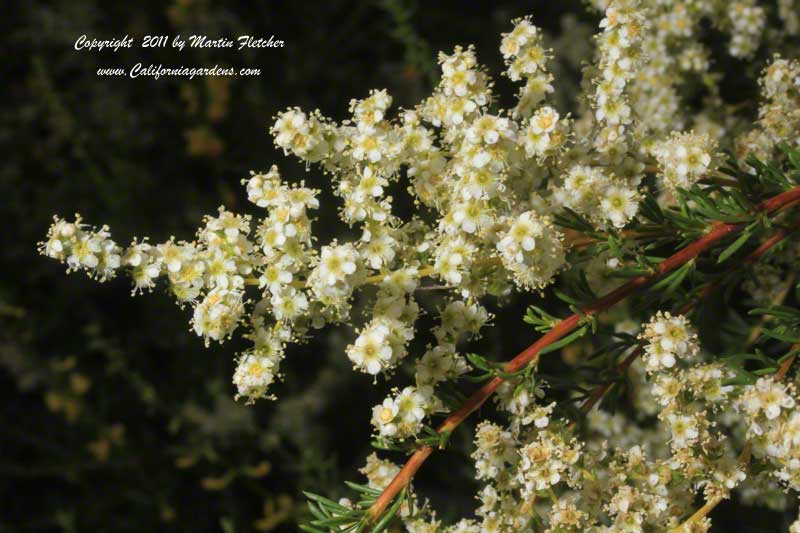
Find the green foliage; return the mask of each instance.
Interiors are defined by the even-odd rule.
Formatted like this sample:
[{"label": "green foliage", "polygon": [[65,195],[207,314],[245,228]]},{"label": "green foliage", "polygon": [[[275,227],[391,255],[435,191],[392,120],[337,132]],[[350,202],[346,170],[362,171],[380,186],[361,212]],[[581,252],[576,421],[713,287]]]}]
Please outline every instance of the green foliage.
[{"label": "green foliage", "polygon": [[371,524],[366,512],[382,492],[364,485],[347,482],[347,486],[354,490],[360,499],[351,507],[338,503],[319,495],[307,492],[303,492],[308,499],[308,507],[314,518],[307,523],[299,526],[301,530],[311,533],[334,533],[343,532],[360,533],[367,530],[373,533],[379,533],[385,531],[395,518],[400,508],[407,500],[407,494],[405,490],[401,491],[384,513],[377,521]]}]

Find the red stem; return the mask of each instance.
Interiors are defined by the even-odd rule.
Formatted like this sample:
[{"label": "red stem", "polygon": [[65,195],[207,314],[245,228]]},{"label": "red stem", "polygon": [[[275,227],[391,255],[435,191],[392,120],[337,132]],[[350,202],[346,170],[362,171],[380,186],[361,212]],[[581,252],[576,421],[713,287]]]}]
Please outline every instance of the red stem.
[{"label": "red stem", "polygon": [[[548,332],[508,362],[505,367],[506,372],[512,373],[519,370],[537,359],[540,351],[575,330],[584,318],[592,316],[608,309],[635,291],[650,284],[665,274],[689,262],[721,240],[743,227],[745,223],[715,223],[709,232],[658,264],[654,273],[633,278],[623,285],[596,301],[586,306],[580,313],[576,313],[562,320]],[[406,487],[433,450],[432,446],[421,446],[413,453],[399,472],[368,511],[370,521],[376,520],[400,491]],[[463,422],[470,414],[479,408],[494,393],[504,380],[496,376],[476,391],[436,429],[438,433],[450,432]],[[771,213],[793,202],[800,200],[800,185],[758,204],[757,210]]]},{"label": "red stem", "polygon": [[[790,234],[800,228],[800,220],[789,227],[776,232],[743,259],[742,264],[751,264],[756,262],[770,249],[782,241]],[[674,312],[675,314],[684,315],[688,313],[701,301],[707,297],[719,287],[726,276],[739,267],[735,266],[728,270],[718,278],[704,287],[695,298],[687,302]],[[612,388],[614,381],[598,385],[580,407],[581,413],[588,413],[604,396]],[[643,348],[639,345],[616,368],[617,374],[622,374],[643,352]],[[784,370],[783,365],[776,376],[782,376],[781,372],[785,373],[791,365],[792,358]]]}]

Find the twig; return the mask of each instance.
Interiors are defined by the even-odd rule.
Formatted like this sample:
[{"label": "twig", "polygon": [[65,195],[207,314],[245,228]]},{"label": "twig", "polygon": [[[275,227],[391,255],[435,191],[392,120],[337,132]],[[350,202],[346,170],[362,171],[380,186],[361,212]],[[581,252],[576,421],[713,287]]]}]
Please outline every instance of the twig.
[{"label": "twig", "polygon": [[[588,397],[580,407],[580,411],[583,415],[589,413],[592,409],[611,389],[615,383],[613,380],[600,385],[593,390]],[[637,346],[616,368],[617,374],[621,375],[626,371],[636,358],[638,358],[643,352],[642,346]]]},{"label": "twig", "polygon": [[[775,375],[775,379],[779,381],[783,380],[786,375],[791,367],[796,358],[797,354],[793,354],[782,362],[778,370]],[[797,344],[796,346],[792,349],[797,349]]]},{"label": "twig", "polygon": [[[747,265],[755,263],[768,251],[781,242],[800,227],[800,220],[790,227],[779,230],[772,235],[742,260],[742,264]],[[739,264],[726,271],[715,280],[704,287],[695,298],[686,303],[674,312],[675,314],[684,315],[690,312],[698,304],[718,288],[726,277],[738,269]],[[580,408],[581,413],[587,414],[604,396],[613,386],[614,382],[609,382],[600,385],[593,390]],[[622,374],[644,350],[639,346],[617,366],[616,372]],[[785,373],[782,366],[775,378],[781,379]],[[783,363],[788,371],[794,356]],[[785,298],[787,292],[782,292],[779,303]]]}]

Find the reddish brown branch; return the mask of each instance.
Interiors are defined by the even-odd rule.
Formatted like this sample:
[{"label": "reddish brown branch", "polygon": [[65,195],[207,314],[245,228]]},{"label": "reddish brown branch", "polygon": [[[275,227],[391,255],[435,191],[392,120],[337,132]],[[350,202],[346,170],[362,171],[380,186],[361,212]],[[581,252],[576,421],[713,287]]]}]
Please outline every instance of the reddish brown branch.
[{"label": "reddish brown branch", "polygon": [[[516,372],[537,359],[540,350],[556,342],[576,329],[585,319],[608,309],[629,295],[657,280],[662,276],[691,261],[726,237],[742,228],[745,223],[715,223],[709,232],[658,264],[652,274],[638,276],[596,301],[588,305],[580,312],[563,319],[548,332],[506,364],[505,369],[508,373]],[[403,467],[368,511],[369,520],[373,521],[383,514],[388,505],[401,490],[406,487],[433,450],[431,446],[420,446],[410,457]],[[494,393],[504,380],[496,376],[471,395],[462,406],[450,415],[436,430],[440,433],[451,432]],[[771,213],[793,202],[800,200],[800,185],[761,203],[756,207],[760,211]]]},{"label": "reddish brown branch", "polygon": [[[778,370],[775,375],[775,380],[780,381],[784,379],[795,360],[798,354],[793,354],[781,363]],[[790,350],[793,351],[800,349],[800,343],[797,343],[791,346]]]},{"label": "reddish brown branch", "polygon": [[[591,392],[589,396],[580,407],[580,412],[584,414],[589,413],[592,409],[608,392],[613,386],[615,382],[613,381],[609,381],[598,386]],[[616,373],[620,375],[626,371],[636,358],[638,358],[644,351],[641,346],[637,346],[616,368]]]},{"label": "reddish brown branch", "polygon": [[[742,264],[751,264],[756,262],[769,250],[782,241],[789,235],[800,227],[800,220],[790,227],[777,231],[743,259]],[[704,286],[694,299],[687,302],[674,312],[679,315],[687,314],[698,304],[716,290],[722,283],[725,277],[737,269],[738,265],[729,269],[714,281]],[[608,392],[615,382],[606,382],[593,389],[589,396],[579,408],[582,413],[588,413]],[[633,351],[617,366],[616,371],[620,375],[627,370],[636,358],[642,354],[643,350],[640,345]],[[783,378],[794,360],[794,355],[783,363],[775,377],[779,380]]]},{"label": "reddish brown branch", "polygon": [[[593,389],[589,396],[580,407],[581,413],[585,414],[591,411],[594,406],[604,397],[613,386],[615,382],[611,381],[602,384]],[[695,307],[699,301],[706,297],[715,290],[719,283],[719,280],[705,286],[700,292],[695,299],[688,302],[676,311],[676,314],[685,314]],[[644,350],[642,346],[638,346],[616,367],[616,373],[620,375],[626,371],[634,361],[642,354]],[[766,249],[758,255],[763,255]],[[749,256],[745,261],[750,258]]]},{"label": "reddish brown branch", "polygon": [[780,382],[785,377],[794,361],[796,357],[796,353],[783,361],[775,375],[775,379]]}]

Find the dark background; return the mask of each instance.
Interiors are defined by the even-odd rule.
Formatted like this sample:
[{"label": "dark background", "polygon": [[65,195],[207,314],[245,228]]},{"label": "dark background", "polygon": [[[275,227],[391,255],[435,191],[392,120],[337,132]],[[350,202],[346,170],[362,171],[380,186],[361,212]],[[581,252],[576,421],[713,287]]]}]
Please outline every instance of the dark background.
[{"label": "dark background", "polygon": [[[428,93],[437,79],[435,52],[474,43],[507,105],[515,89],[501,76],[500,33],[510,29],[510,19],[532,12],[560,58],[554,67],[561,111],[567,112],[579,78],[579,61],[588,59],[589,34],[561,16],[568,11],[594,27],[599,19],[579,2],[443,2],[421,9],[413,2],[287,2],[220,4],[203,0],[120,3],[81,1],[5,3],[0,21],[2,40],[0,131],[0,222],[2,226],[0,317],[0,531],[148,531],[165,529],[206,531],[293,530],[304,514],[301,489],[337,496],[369,455],[370,407],[381,400],[390,386],[352,372],[342,349],[352,338],[348,329],[329,329],[306,346],[289,349],[283,382],[273,388],[280,400],[247,407],[233,402],[234,355],[243,347],[236,340],[207,349],[189,329],[190,309],[178,309],[162,289],[131,299],[129,280],[122,277],[101,285],[80,274],[65,277],[63,266],[35,253],[54,213],[69,217],[79,211],[90,224],[108,224],[116,241],[125,246],[136,235],[160,243],[172,236],[190,241],[203,216],[224,204],[229,210],[258,214],[239,182],[252,169],[267,169],[276,162],[286,180],[303,180],[324,192],[315,233],[323,244],[346,230],[338,221],[328,177],[277,152],[267,131],[277,111],[296,105],[343,120],[351,98],[363,98],[371,88],[388,88],[396,107],[411,107]],[[456,446],[430,460],[416,484],[446,519],[471,514],[475,501],[468,428],[455,435]],[[98,67],[129,67],[136,63],[261,68],[261,77],[132,79],[95,76]],[[285,48],[245,50],[143,49],[138,46],[144,34],[234,36],[246,34],[285,40]],[[522,324],[523,302],[508,304],[479,347],[500,358],[527,345],[535,334]],[[72,45],[81,34],[96,38],[135,37],[137,46],[117,52],[75,51]],[[757,532],[765,517],[780,525],[784,516],[751,514],[735,523]],[[715,515],[715,524],[725,527],[725,508]],[[748,96],[754,86],[736,89]]]}]

